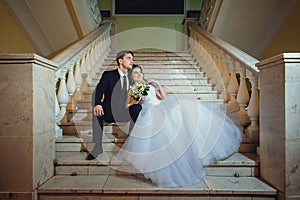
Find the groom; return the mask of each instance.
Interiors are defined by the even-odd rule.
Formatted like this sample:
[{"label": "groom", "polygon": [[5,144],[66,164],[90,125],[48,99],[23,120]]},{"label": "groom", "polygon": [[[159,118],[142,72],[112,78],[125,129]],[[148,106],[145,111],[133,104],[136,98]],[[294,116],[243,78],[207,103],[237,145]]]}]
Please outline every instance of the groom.
[{"label": "groom", "polygon": [[140,104],[136,104],[127,108],[125,106],[127,97],[127,93],[130,83],[129,77],[127,77],[128,71],[132,69],[133,63],[133,59],[134,55],[132,51],[125,50],[118,53],[116,57],[118,68],[114,70],[108,71],[103,72],[102,76],[94,92],[93,97],[93,114],[92,118],[93,136],[93,141],[95,145],[92,151],[87,155],[86,160],[92,160],[96,158],[99,154],[103,153],[102,143],[103,129],[103,120],[110,123],[115,122],[126,122],[130,121],[131,125],[129,126],[132,127],[140,112],[142,108]]}]

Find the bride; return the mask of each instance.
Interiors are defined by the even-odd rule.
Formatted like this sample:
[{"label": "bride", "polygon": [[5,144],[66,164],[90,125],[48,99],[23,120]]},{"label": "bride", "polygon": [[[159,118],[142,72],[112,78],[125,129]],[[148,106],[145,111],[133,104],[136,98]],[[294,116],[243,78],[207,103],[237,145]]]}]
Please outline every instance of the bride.
[{"label": "bride", "polygon": [[[141,100],[136,100],[128,94],[127,106],[138,103],[142,104],[142,109],[135,124],[126,141],[118,153],[117,158],[121,163],[121,170],[133,173],[141,173],[159,187],[177,187],[193,185],[202,182],[205,175],[204,166],[210,165],[211,161],[224,159],[236,152],[239,147],[241,140],[241,133],[237,126],[218,108],[217,104],[200,102],[195,98],[173,95],[167,96],[162,86],[156,80],[149,80],[145,82],[149,87],[148,95],[143,97]],[[137,65],[132,68],[130,75],[134,83],[139,83],[144,82],[144,76],[142,67]]]}]

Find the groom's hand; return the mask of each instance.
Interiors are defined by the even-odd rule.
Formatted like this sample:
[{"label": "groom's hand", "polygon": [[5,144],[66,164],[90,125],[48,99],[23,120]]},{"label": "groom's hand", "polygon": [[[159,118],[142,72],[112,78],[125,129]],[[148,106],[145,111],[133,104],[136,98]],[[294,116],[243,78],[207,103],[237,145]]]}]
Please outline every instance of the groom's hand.
[{"label": "groom's hand", "polygon": [[96,105],[94,108],[94,115],[98,117],[99,116],[103,116],[104,114],[103,107],[100,105]]}]

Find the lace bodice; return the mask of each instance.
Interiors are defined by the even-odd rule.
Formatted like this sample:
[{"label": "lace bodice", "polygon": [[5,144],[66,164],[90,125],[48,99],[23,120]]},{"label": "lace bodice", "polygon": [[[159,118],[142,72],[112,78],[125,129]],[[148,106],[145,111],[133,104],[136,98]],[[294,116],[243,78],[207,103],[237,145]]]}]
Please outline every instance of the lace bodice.
[{"label": "lace bodice", "polygon": [[160,102],[160,101],[158,98],[157,100],[155,88],[151,85],[149,85],[149,90],[148,94],[145,99],[143,103],[142,104],[143,107],[146,106],[158,105]]}]

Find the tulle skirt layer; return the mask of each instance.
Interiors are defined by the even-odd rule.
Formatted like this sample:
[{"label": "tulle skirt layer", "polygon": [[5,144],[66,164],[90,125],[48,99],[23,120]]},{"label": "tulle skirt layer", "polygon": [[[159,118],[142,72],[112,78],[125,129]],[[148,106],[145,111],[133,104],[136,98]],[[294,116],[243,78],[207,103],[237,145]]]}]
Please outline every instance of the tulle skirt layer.
[{"label": "tulle skirt layer", "polygon": [[154,183],[160,187],[175,187],[186,186],[196,184],[201,182],[205,176],[204,166],[209,165],[211,161],[224,159],[237,151],[241,141],[241,133],[237,126],[222,112],[217,108],[216,104],[202,103],[192,98],[171,96],[161,101],[160,105],[144,105],[135,125],[123,146],[118,153],[117,158],[122,164],[122,170],[135,173],[142,173]]}]

